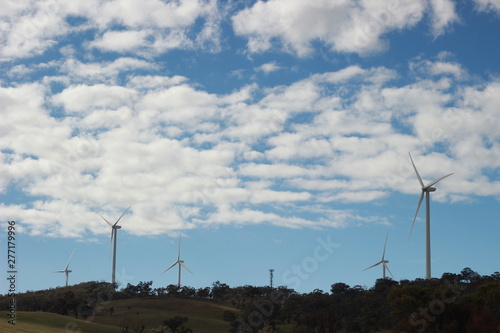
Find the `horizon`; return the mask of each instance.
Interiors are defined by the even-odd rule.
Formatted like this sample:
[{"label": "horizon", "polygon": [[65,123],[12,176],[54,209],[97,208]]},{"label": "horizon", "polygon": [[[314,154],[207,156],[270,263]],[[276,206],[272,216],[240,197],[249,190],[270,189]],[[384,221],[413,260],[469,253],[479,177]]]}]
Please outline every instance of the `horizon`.
[{"label": "horizon", "polygon": [[[153,280],[154,286],[177,284],[176,268],[159,275],[177,259],[177,238],[182,235],[181,258],[193,273],[182,271],[182,284],[197,288],[218,281],[233,286],[269,284],[269,269],[274,269],[274,285],[286,285],[299,292],[328,289],[335,282],[371,287],[382,274],[382,265],[363,270],[381,260],[387,233],[386,261],[396,280],[425,277],[425,202],[412,226],[421,190],[409,153],[424,184],[453,172],[438,183],[430,198],[432,277],[468,267],[482,275],[491,275],[500,268],[499,220],[500,124],[500,6],[496,0],[450,1],[320,1],[313,4],[306,0],[230,1],[205,0],[161,1],[73,1],[42,0],[31,3],[6,2],[0,17],[0,162],[0,254],[8,251],[8,221],[16,221],[17,291],[37,290],[64,285],[64,275],[51,272],[64,269],[73,250],[68,284],[84,281],[111,281],[110,227],[99,215],[114,223],[129,205],[117,231],[116,279],[124,285]],[[9,286],[0,282],[0,294]]]}]

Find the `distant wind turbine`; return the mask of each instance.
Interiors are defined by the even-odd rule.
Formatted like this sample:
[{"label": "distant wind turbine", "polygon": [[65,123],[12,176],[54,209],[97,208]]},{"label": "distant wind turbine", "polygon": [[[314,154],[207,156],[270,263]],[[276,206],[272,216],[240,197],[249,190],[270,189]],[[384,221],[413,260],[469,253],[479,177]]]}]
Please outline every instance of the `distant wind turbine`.
[{"label": "distant wind turbine", "polygon": [[430,239],[430,192],[436,191],[436,188],[432,186],[445,178],[453,174],[453,173],[448,174],[433,181],[426,185],[425,186],[418,172],[410,153],[409,152],[410,159],[412,163],[414,169],[422,190],[421,194],[411,228],[409,237],[410,237],[423,199],[425,192],[426,202],[426,278],[427,280],[431,279],[431,262]]},{"label": "distant wind turbine", "polygon": [[72,271],[68,269],[73,255],[75,251],[74,249],[67,264],[66,268],[64,270],[54,271],[54,273],[65,273],[66,277],[66,288],[68,285],[69,275]]},{"label": "distant wind turbine", "polygon": [[385,259],[385,255],[387,242],[388,238],[388,234],[387,233],[386,238],[383,253],[381,261],[380,261],[373,265],[363,270],[364,271],[365,271],[376,266],[380,264],[382,264],[383,270],[383,278],[385,281],[386,277],[386,269],[390,274],[394,280],[396,280],[395,279],[390,270],[388,267],[387,263],[390,261],[386,260]]},{"label": "distant wind turbine", "polygon": [[112,227],[111,234],[110,243],[110,247],[113,246],[113,253],[112,272],[112,284],[114,285],[116,281],[115,279],[116,263],[116,256],[117,234],[117,230],[122,228],[117,224],[124,215],[131,207],[132,206],[129,206],[118,219],[114,224],[110,222],[105,218],[101,215],[100,215],[107,224]]},{"label": "distant wind turbine", "polygon": [[184,265],[184,261],[180,259],[180,252],[181,240],[181,236],[179,237],[178,254],[177,261],[174,262],[174,263],[161,273],[161,275],[163,274],[176,265],[178,265],[178,286],[180,289],[181,283],[181,266],[185,268],[187,270],[192,274],[194,274]]}]

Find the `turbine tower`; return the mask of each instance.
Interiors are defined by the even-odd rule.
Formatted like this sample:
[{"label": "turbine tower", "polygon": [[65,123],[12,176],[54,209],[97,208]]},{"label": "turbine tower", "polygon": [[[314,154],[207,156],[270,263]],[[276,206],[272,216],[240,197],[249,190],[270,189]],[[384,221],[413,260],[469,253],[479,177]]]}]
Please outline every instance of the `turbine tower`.
[{"label": "turbine tower", "polygon": [[396,280],[395,279],[390,270],[388,267],[387,263],[390,261],[386,260],[385,259],[385,254],[388,237],[388,233],[386,236],[386,238],[383,253],[381,261],[380,261],[373,265],[363,270],[364,271],[365,271],[376,266],[380,264],[382,264],[383,270],[383,278],[385,281],[386,277],[386,269],[390,274],[394,280]]},{"label": "turbine tower", "polygon": [[74,249],[67,264],[66,268],[64,270],[54,271],[54,273],[65,273],[66,277],[66,282],[65,286],[67,287],[68,285],[69,273],[73,272],[72,271],[68,269],[73,255],[75,251]]},{"label": "turbine tower", "polygon": [[414,169],[422,190],[413,221],[410,232],[409,238],[410,238],[421,204],[423,200],[424,194],[426,198],[426,278],[427,280],[431,279],[431,261],[430,238],[430,192],[436,191],[436,188],[432,186],[445,178],[453,174],[453,173],[448,174],[433,181],[426,185],[425,186],[418,172],[410,153],[409,152],[410,159]]},{"label": "turbine tower", "polygon": [[270,275],[270,287],[273,288],[273,283],[274,269],[269,269]]},{"label": "turbine tower", "polygon": [[101,215],[100,215],[107,224],[112,228],[111,233],[110,243],[110,247],[113,246],[112,277],[112,283],[114,286],[116,282],[115,278],[116,264],[116,256],[117,234],[117,230],[122,228],[117,224],[124,215],[131,207],[132,206],[129,206],[118,219],[114,224],[110,222],[105,218]]},{"label": "turbine tower", "polygon": [[192,274],[194,274],[184,265],[184,261],[180,259],[180,250],[181,240],[181,236],[179,237],[178,254],[177,261],[174,262],[174,263],[161,273],[161,275],[163,274],[176,265],[178,265],[178,283],[177,285],[179,289],[181,285],[181,266],[185,268],[187,270]]}]

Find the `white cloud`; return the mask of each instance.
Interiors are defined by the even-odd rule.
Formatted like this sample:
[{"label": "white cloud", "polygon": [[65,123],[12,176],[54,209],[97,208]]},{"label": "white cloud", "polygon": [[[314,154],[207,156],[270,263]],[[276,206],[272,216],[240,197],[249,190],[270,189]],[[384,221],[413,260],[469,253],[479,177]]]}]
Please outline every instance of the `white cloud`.
[{"label": "white cloud", "polygon": [[77,113],[90,112],[96,108],[103,109],[109,108],[112,109],[117,109],[121,106],[126,105],[130,105],[135,98],[136,94],[135,91],[119,86],[109,86],[102,84],[99,84],[90,86],[84,85],[71,86],[62,91],[61,93],[54,95],[53,102],[56,104],[62,105],[66,111]]},{"label": "white cloud", "polygon": [[[376,202],[387,197],[395,188],[404,193],[414,193],[417,186],[407,153],[411,151],[424,179],[432,179],[453,171],[455,182],[443,182],[434,200],[464,200],[475,195],[500,196],[500,185],[489,171],[500,167],[499,126],[500,83],[492,81],[475,86],[467,82],[460,65],[441,59],[437,61],[420,61],[412,82],[390,81],[397,74],[385,68],[366,69],[354,66],[336,72],[316,74],[288,85],[263,89],[253,83],[227,95],[214,94],[195,86],[182,76],[138,75],[124,76],[122,86],[108,82],[92,83],[95,79],[87,70],[69,72],[87,84],[69,84],[54,96],[43,83],[0,88],[2,151],[0,158],[1,184],[4,194],[14,184],[28,197],[43,197],[44,201],[33,201],[25,207],[10,205],[3,207],[13,216],[25,221],[32,233],[46,233],[73,237],[89,231],[97,233],[106,232],[106,225],[98,227],[94,212],[103,210],[113,216],[132,204],[128,228],[131,233],[142,234],[146,223],[151,234],[168,233],[176,229],[190,229],[201,225],[266,223],[287,227],[339,227],[367,223],[389,223],[383,217],[361,216],[355,212],[331,209],[331,204]],[[112,74],[125,72],[133,62],[126,60],[96,65]],[[76,214],[80,229],[72,229],[63,221]],[[446,146],[447,154],[442,153],[442,146]],[[56,115],[48,111],[55,107]]]},{"label": "white cloud", "polygon": [[331,195],[320,196],[319,201],[322,202],[327,202],[336,201],[354,203],[369,202],[377,200],[388,196],[388,192],[378,191],[368,191],[352,192],[346,191],[337,194]]},{"label": "white cloud", "polygon": [[61,67],[61,71],[69,76],[74,81],[83,81],[88,83],[89,81],[98,83],[102,82],[115,83],[119,74],[129,71],[144,69],[154,69],[155,65],[146,61],[133,58],[122,57],[110,62],[92,62],[84,63],[78,60],[71,58],[66,60]]},{"label": "white cloud", "polygon": [[270,63],[266,63],[256,68],[257,71],[261,71],[265,73],[265,74],[269,74],[270,73],[281,69],[281,67],[275,62],[268,62]]},{"label": "white cloud", "polygon": [[458,79],[463,79],[467,77],[467,73],[462,67],[459,63],[448,60],[451,56],[445,53],[441,53],[436,61],[417,59],[410,63],[410,69],[418,75],[435,75],[433,76],[449,75],[453,76]]},{"label": "white cloud", "polygon": [[455,10],[455,5],[453,1],[449,0],[431,0],[430,4],[432,8],[432,28],[434,36],[438,36],[444,33],[446,29],[452,24],[458,21],[458,17]]},{"label": "white cloud", "polygon": [[[10,1],[2,5],[2,12],[0,16],[0,62],[17,58],[26,58],[41,54],[58,44],[59,38],[71,32],[97,29],[103,32],[96,40],[90,41],[89,45],[105,51],[124,52],[140,51],[144,53],[149,49],[159,53],[166,52],[174,48],[186,48],[199,47],[215,51],[219,49],[220,21],[216,1],[186,0],[165,2],[158,0],[83,1],[61,2],[50,0],[28,1],[17,4]],[[71,26],[67,20],[75,16],[81,18],[85,22],[77,26]],[[198,18],[204,21],[198,31],[193,29]],[[126,27],[128,31],[113,31],[117,24]]]},{"label": "white cloud", "polygon": [[153,110],[158,112],[157,116],[159,120],[169,123],[183,123],[196,124],[212,118],[217,114],[217,97],[203,91],[199,91],[194,89],[188,85],[177,85],[163,90],[149,93],[145,96],[139,105],[140,109]]},{"label": "white cloud", "polygon": [[494,11],[498,13],[496,14],[500,14],[500,0],[475,0],[479,10],[482,11]]},{"label": "white cloud", "polygon": [[384,50],[387,46],[385,41],[381,39],[383,35],[393,30],[398,30],[412,27],[421,21],[427,10],[432,14],[432,30],[435,35],[439,35],[452,23],[456,20],[456,16],[453,3],[448,0],[421,1],[412,1],[408,0],[395,2],[379,1],[365,1],[355,2],[344,0],[329,1],[325,0],[312,2],[305,0],[273,0],[265,2],[259,0],[251,7],[241,11],[233,17],[233,27],[236,33],[248,38],[248,48],[250,52],[263,52],[268,50],[278,42],[281,47],[300,56],[306,56],[312,52],[311,42],[320,41],[329,46],[335,51],[342,52],[352,52],[363,54]]},{"label": "white cloud", "polygon": [[61,8],[57,1],[27,1],[15,6],[9,0],[5,11],[1,10],[0,19],[2,29],[0,29],[0,60],[8,60],[16,58],[23,58],[43,53],[49,48],[56,44],[56,38],[65,34],[70,30],[60,13]]},{"label": "white cloud", "polygon": [[89,47],[97,48],[103,51],[107,51],[122,52],[132,51],[144,45],[145,43],[145,38],[149,35],[148,31],[143,30],[141,31],[108,31],[103,34],[100,39],[96,39],[89,43]]}]

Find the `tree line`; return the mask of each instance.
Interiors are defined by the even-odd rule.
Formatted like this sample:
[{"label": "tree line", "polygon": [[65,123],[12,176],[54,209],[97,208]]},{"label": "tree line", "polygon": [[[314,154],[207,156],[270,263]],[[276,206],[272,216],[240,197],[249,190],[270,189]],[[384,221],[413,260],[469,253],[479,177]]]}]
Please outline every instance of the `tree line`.
[{"label": "tree line", "polygon": [[[228,322],[229,332],[248,333],[278,332],[278,327],[293,327],[294,333],[374,332],[384,330],[413,333],[443,332],[464,333],[487,333],[500,331],[500,272],[482,276],[469,268],[464,268],[459,274],[445,273],[441,278],[406,280],[378,279],[373,287],[366,289],[358,285],[352,287],[342,282],[332,284],[329,291],[316,290],[301,294],[284,286],[273,288],[266,286],[247,286],[232,287],[219,281],[214,282],[211,287],[197,288],[173,285],[152,289],[152,281],[139,283],[135,285],[129,283],[120,289],[115,285],[104,282],[87,282],[72,286],[38,291],[30,291],[17,295],[17,311],[46,311],[86,319],[104,311],[112,315],[111,300],[134,298],[177,297],[203,299],[224,303],[235,309],[224,312],[223,319]],[[0,295],[0,307],[8,307],[9,297]]]}]

